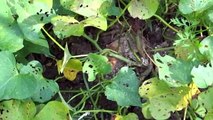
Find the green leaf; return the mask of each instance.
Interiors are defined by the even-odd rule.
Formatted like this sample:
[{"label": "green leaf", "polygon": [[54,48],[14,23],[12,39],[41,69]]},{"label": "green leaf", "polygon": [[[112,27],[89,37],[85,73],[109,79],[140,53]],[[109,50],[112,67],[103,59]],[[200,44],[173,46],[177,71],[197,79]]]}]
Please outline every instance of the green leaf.
[{"label": "green leaf", "polygon": [[184,14],[189,14],[193,12],[200,12],[200,13],[207,9],[211,6],[213,5],[213,4],[212,0],[180,0],[179,5],[179,10]]},{"label": "green leaf", "polygon": [[97,17],[99,16],[95,17],[97,16],[93,17],[90,17],[82,21],[81,22],[82,25],[83,23],[84,27],[91,26],[98,28],[102,30],[106,30],[107,28],[107,22],[106,18],[102,17],[103,16]]},{"label": "green leaf", "polygon": [[209,89],[203,92],[198,96],[198,100],[200,104],[200,105],[204,106],[207,111],[207,113],[205,117],[205,120],[212,120],[209,118],[212,118],[213,106],[212,100],[213,98],[213,89],[211,86]]},{"label": "green leaf", "polygon": [[0,108],[1,112],[0,115],[0,119],[5,120],[32,120],[34,116],[36,113],[36,109],[35,104],[31,101],[24,101],[12,100],[8,100],[10,101],[5,101],[0,103]]},{"label": "green leaf", "polygon": [[158,68],[159,73],[159,77],[160,79],[165,81],[166,82],[171,86],[178,87],[176,86],[181,86],[185,84],[187,84],[191,82],[191,78],[192,78],[190,74],[193,67],[193,64],[189,62],[180,60],[176,60],[176,59],[170,56],[166,55],[163,57],[159,55],[161,54],[155,54],[154,57],[154,59]]},{"label": "green leaf", "polygon": [[42,36],[41,29],[46,23],[50,22],[51,17],[53,14],[53,10],[51,10],[52,6],[52,0],[38,0],[31,2],[20,0],[15,0],[13,1],[8,1],[9,6],[10,6],[13,13],[14,14],[18,16],[17,21],[20,28],[27,40],[36,40],[40,38]]},{"label": "green leaf", "polygon": [[158,119],[168,119],[170,116],[171,112],[173,112],[178,109],[179,104],[180,102],[187,93],[188,95],[189,88],[187,87],[179,87],[173,88],[168,85],[163,81],[159,80],[156,78],[151,78],[143,83],[141,87],[139,88],[139,92],[140,96],[147,99],[146,106],[145,110],[146,109],[149,110],[153,118]]},{"label": "green leaf", "polygon": [[82,69],[83,73],[87,73],[88,75],[88,81],[94,81],[96,77],[97,74],[107,74],[111,72],[112,70],[111,65],[112,64],[108,63],[108,60],[106,56],[104,56],[96,54],[89,54],[88,57],[88,59],[84,64]]},{"label": "green leaf", "polygon": [[17,24],[14,19],[10,10],[10,8],[7,4],[7,1],[5,0],[1,0],[0,3],[2,7],[2,9],[0,9],[0,50],[5,50],[13,52],[15,52],[23,48],[23,36]]},{"label": "green leaf", "polygon": [[43,109],[37,114],[33,120],[65,120],[69,119],[69,110],[63,103],[56,101],[52,101],[48,103],[47,102],[47,106],[46,104]]},{"label": "green leaf", "polygon": [[34,101],[42,103],[47,101],[51,99],[59,90],[59,88],[56,82],[52,80],[48,80],[43,77],[42,75],[43,71],[42,66],[38,61],[32,61],[27,64],[27,65],[20,68],[20,73],[25,75],[26,74],[33,74],[36,80],[37,84],[36,90],[34,90],[34,94],[31,94]]},{"label": "green leaf", "polygon": [[138,116],[136,115],[138,114],[132,113],[128,113],[128,114],[124,116],[118,115],[117,114],[115,120],[139,120]]},{"label": "green leaf", "polygon": [[211,64],[207,64],[205,67],[201,65],[200,65],[197,67],[193,67],[192,71],[191,72],[192,77],[193,75],[193,80],[196,85],[200,88],[207,88],[207,87],[212,85],[213,83],[213,78],[212,80],[213,76],[213,70],[212,66],[209,65]]},{"label": "green leaf", "polygon": [[206,59],[207,57],[209,61],[213,60],[213,36],[209,36],[207,37],[201,41],[199,49],[202,54],[205,55]]},{"label": "green leaf", "polygon": [[198,100],[197,99],[193,99],[190,104],[190,106],[195,112],[197,114],[202,117],[206,117],[205,116],[207,112],[204,106],[200,104]]},{"label": "green leaf", "polygon": [[112,79],[112,83],[106,86],[106,89],[105,94],[109,100],[116,101],[119,106],[141,106],[140,98],[138,92],[139,85],[139,81],[134,71],[131,69],[127,67],[122,67],[124,68],[121,68],[117,75]]},{"label": "green leaf", "polygon": [[86,17],[97,16],[99,16],[100,13],[99,10],[103,3],[106,1],[112,2],[112,0],[92,0],[94,1],[88,0],[79,0],[81,1],[77,0],[61,0],[62,7],[63,5],[65,8],[70,10],[76,13]]},{"label": "green leaf", "polygon": [[203,59],[203,57],[199,50],[200,42],[197,38],[195,34],[192,31],[188,30],[183,30],[185,31],[181,33],[177,33],[177,34],[179,38],[180,39],[175,40],[175,44],[174,42],[175,48],[175,54],[178,56],[176,57],[187,61],[202,61]]},{"label": "green leaf", "polygon": [[44,78],[43,79],[42,72],[43,72],[42,65],[37,61],[32,61],[25,66],[20,64],[16,66],[16,62],[14,57],[12,53],[3,51],[4,52],[0,52],[0,60],[1,58],[0,65],[0,100],[13,98],[14,99],[24,99],[33,97],[34,100],[38,102],[45,102],[52,98],[52,97],[59,89],[57,84],[53,81],[49,81]]},{"label": "green leaf", "polygon": [[32,94],[36,88],[37,85],[36,82],[35,78],[31,75],[30,74],[22,75],[19,74],[17,69],[16,66],[16,62],[14,57],[12,53],[8,52],[0,52],[0,60],[1,58],[0,65],[0,99],[12,99],[10,98],[22,99],[29,98]]},{"label": "green leaf", "polygon": [[24,48],[23,48],[20,50],[15,54],[16,58],[17,61],[23,63],[27,64],[28,60],[26,59],[27,55],[29,55],[31,53],[44,54],[46,56],[50,57],[54,56],[50,53],[49,48],[49,46],[47,40],[39,39],[40,40],[30,41],[24,41]]},{"label": "green leaf", "polygon": [[138,17],[140,19],[148,19],[153,16],[156,12],[158,8],[159,4],[159,1],[157,0],[132,0],[129,7],[128,6],[128,10],[130,14],[133,18],[137,18]]},{"label": "green leaf", "polygon": [[56,16],[51,19],[51,23],[52,23],[54,27],[53,28],[54,33],[56,34],[58,38],[62,39],[72,36],[79,36],[83,35],[84,31],[84,25],[78,22],[74,17],[66,16]]}]

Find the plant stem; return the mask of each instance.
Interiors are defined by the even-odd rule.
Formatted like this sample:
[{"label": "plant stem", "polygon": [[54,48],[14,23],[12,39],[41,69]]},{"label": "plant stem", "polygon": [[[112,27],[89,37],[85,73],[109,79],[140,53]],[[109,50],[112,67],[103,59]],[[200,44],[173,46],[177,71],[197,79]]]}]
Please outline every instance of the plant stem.
[{"label": "plant stem", "polygon": [[111,52],[110,54],[109,52],[109,56],[114,57],[120,60],[132,65],[132,64],[136,63],[122,56]]},{"label": "plant stem", "polygon": [[81,113],[89,112],[96,113],[102,112],[107,113],[115,113],[116,111],[109,110],[101,109],[99,110],[85,110],[79,111],[73,114],[75,115]]},{"label": "plant stem", "polygon": [[117,16],[115,20],[113,22],[112,21],[108,27],[108,29],[114,25],[125,12],[128,8],[129,7],[131,2],[129,2],[121,12],[119,15],[120,16]]},{"label": "plant stem", "polygon": [[50,39],[60,48],[64,51],[66,49],[60,45],[48,32],[42,27],[43,28],[41,28]]},{"label": "plant stem", "polygon": [[160,20],[161,22],[174,31],[178,33],[179,31],[175,28],[173,27],[162,18],[156,14],[154,16]]},{"label": "plant stem", "polygon": [[83,77],[84,83],[88,92],[89,98],[90,98],[92,103],[96,110],[96,105],[94,99],[93,100],[92,96],[90,92],[90,89],[87,81],[86,78],[85,74],[83,74]]},{"label": "plant stem", "polygon": [[82,36],[92,43],[99,51],[103,51],[102,50],[99,45],[98,45],[96,40],[94,40],[86,34],[83,34]]},{"label": "plant stem", "polygon": [[167,47],[165,48],[158,48],[150,50],[152,52],[157,52],[161,51],[170,50],[174,49],[174,47]]}]

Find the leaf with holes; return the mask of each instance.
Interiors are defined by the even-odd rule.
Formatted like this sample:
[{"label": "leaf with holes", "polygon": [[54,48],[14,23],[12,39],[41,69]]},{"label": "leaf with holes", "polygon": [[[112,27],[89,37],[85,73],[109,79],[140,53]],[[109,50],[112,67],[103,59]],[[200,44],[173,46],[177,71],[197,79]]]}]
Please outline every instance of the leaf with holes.
[{"label": "leaf with holes", "polygon": [[54,33],[56,34],[58,38],[62,39],[72,36],[79,36],[83,35],[84,31],[84,25],[78,22],[74,17],[66,16],[56,16],[51,19],[51,23],[52,23],[54,27],[53,28]]},{"label": "leaf with holes", "polygon": [[62,7],[63,5],[65,8],[70,10],[76,13],[86,17],[97,16],[103,16],[101,15],[99,10],[103,3],[107,2],[105,1],[112,2],[112,0],[92,0],[94,1],[88,0],[79,0],[81,1],[77,0],[61,0]]},{"label": "leaf with holes", "polygon": [[88,56],[88,60],[84,63],[83,68],[83,73],[87,73],[88,75],[88,81],[94,81],[96,77],[97,74],[107,74],[111,72],[112,70],[111,65],[108,61],[107,57],[105,56],[100,55],[96,54],[89,54]]},{"label": "leaf with holes", "polygon": [[212,102],[213,96],[213,89],[211,86],[209,89],[201,93],[198,97],[198,99],[197,99],[200,104],[200,105],[204,106],[207,111],[207,113],[205,119],[206,120],[212,120],[209,118],[211,118],[213,110],[213,106]]},{"label": "leaf with holes", "polygon": [[0,9],[0,50],[5,50],[13,52],[15,52],[23,48],[23,36],[21,32],[20,31],[19,27],[15,21],[12,13],[9,6],[7,5],[7,1],[5,0],[1,0],[0,3],[2,7],[2,9]]},{"label": "leaf with holes", "polygon": [[34,115],[36,114],[36,109],[35,104],[31,101],[24,101],[12,100],[8,100],[10,101],[5,101],[0,103],[0,119],[5,120],[33,120]]},{"label": "leaf with holes", "polygon": [[43,72],[42,65],[37,61],[32,61],[25,66],[21,64],[16,64],[15,58],[12,53],[3,51],[4,52],[0,52],[0,60],[1,58],[0,65],[0,98],[1,100],[14,98],[15,99],[24,99],[33,97],[33,99],[39,102],[43,102],[47,101],[52,98],[52,97],[59,89],[57,84],[53,81],[47,81],[44,77],[43,79],[42,72]]},{"label": "leaf with holes", "polygon": [[36,89],[32,95],[32,98],[34,101],[42,103],[47,101],[51,99],[59,90],[59,88],[56,82],[52,80],[48,80],[43,77],[42,74],[43,71],[42,66],[38,61],[33,61],[29,62],[26,66],[21,67],[19,71],[20,71],[20,73],[25,75],[26,74],[30,74],[34,75],[35,79],[36,79],[37,85]]},{"label": "leaf with holes", "polygon": [[42,111],[36,111],[37,109],[35,105],[32,101],[28,100],[24,100],[20,101],[16,100],[8,100],[10,101],[5,101],[0,103],[0,119],[5,120],[64,120],[69,119],[69,111],[67,107],[60,102],[56,101],[52,101],[48,103],[40,110]]},{"label": "leaf with holes", "polygon": [[[72,81],[75,80],[77,73],[81,71],[82,69],[82,62],[80,60],[76,59],[70,59],[66,65],[63,71],[63,73],[66,79],[67,77],[67,79]],[[62,60],[58,60],[60,61],[57,61],[58,72],[60,72],[60,71],[62,64]]]},{"label": "leaf with holes", "polygon": [[157,0],[132,0],[129,7],[128,6],[128,10],[130,14],[133,18],[137,18],[138,17],[140,19],[148,19],[153,16],[156,12],[158,8],[159,4],[159,1]]},{"label": "leaf with holes", "polygon": [[179,103],[186,94],[188,94],[189,90],[189,88],[187,87],[179,87],[173,88],[168,85],[167,84],[166,82],[159,80],[156,78],[151,78],[143,83],[141,87],[139,88],[139,92],[140,96],[148,100],[145,104],[147,104],[148,105],[146,109],[150,109],[149,110],[153,118],[158,119],[168,119],[170,116],[171,112],[173,112],[176,110]]},{"label": "leaf with holes", "polygon": [[28,1],[18,0],[16,0],[12,1],[8,1],[9,8],[10,6],[12,11],[14,15],[17,15],[17,20],[18,24],[26,39],[27,40],[36,40],[40,38],[42,36],[41,29],[44,25],[45,24],[50,22],[51,16],[55,15],[54,14],[54,12],[52,9],[52,0],[39,0],[33,1],[31,2],[27,0]]},{"label": "leaf with holes", "polygon": [[213,60],[213,36],[209,36],[207,37],[201,41],[199,51],[200,49],[200,51],[204,56],[205,54],[206,59],[207,57],[209,61]]},{"label": "leaf with holes", "polygon": [[211,0],[180,0],[179,5],[179,10],[184,14],[189,14],[193,12],[200,12],[200,13],[207,9],[213,5],[213,1]]},{"label": "leaf with holes", "polygon": [[106,89],[105,94],[109,100],[116,101],[118,105],[123,106],[141,106],[140,98],[138,92],[139,85],[139,81],[134,71],[131,69],[127,67],[122,67],[116,76],[112,79],[112,83],[106,86]]},{"label": "leaf with holes", "polygon": [[18,99],[24,99],[28,98],[33,94],[35,90],[37,85],[36,80],[33,75],[28,74],[24,75],[19,74],[17,69],[16,64],[15,58],[12,53],[3,51],[4,52],[0,52],[0,60],[1,58],[0,65],[0,99],[9,99],[13,98]]},{"label": "leaf with holes", "polygon": [[190,74],[193,67],[193,63],[185,61],[180,60],[176,60],[176,59],[170,56],[166,55],[163,57],[159,54],[158,53],[154,55],[154,59],[158,68],[159,73],[159,77],[160,79],[165,81],[166,82],[171,86],[182,86],[183,84],[187,84],[191,82],[191,78],[192,78]]},{"label": "leaf with holes", "polygon": [[191,72],[192,77],[193,75],[193,80],[196,85],[200,88],[206,88],[213,85],[213,78],[212,80],[213,76],[213,70],[212,66],[209,65],[211,64],[207,64],[206,66],[199,65],[198,67],[193,67],[192,71]]}]

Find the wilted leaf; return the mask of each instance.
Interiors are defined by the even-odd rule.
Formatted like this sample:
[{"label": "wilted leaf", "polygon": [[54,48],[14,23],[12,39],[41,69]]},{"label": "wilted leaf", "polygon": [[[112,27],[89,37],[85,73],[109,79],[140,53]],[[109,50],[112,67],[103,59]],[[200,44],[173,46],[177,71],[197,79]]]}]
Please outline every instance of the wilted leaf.
[{"label": "wilted leaf", "polygon": [[121,68],[118,74],[112,79],[112,83],[106,86],[106,89],[105,94],[109,100],[116,101],[118,105],[123,106],[141,106],[140,98],[138,92],[139,85],[139,81],[134,71],[127,67],[122,67],[124,68]]},{"label": "wilted leaf", "polygon": [[[82,70],[82,62],[80,60],[76,59],[70,59],[66,65],[63,71],[63,73],[66,79],[67,78],[68,80],[72,80],[71,81],[75,79],[78,72]],[[63,60],[61,60],[57,61],[58,72],[61,68],[62,62],[62,61]]]}]

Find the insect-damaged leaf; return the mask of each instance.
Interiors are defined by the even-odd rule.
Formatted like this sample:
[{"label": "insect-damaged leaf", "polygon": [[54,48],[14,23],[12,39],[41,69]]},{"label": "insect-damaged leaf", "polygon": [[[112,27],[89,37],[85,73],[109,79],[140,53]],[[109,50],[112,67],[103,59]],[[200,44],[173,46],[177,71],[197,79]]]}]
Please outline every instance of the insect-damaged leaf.
[{"label": "insect-damaged leaf", "polygon": [[36,107],[34,103],[32,101],[28,100],[21,100],[23,101],[15,100],[8,100],[10,101],[5,101],[0,103],[0,119],[5,120],[67,120],[69,117],[69,111],[67,107],[60,102],[56,101],[52,101],[46,104],[41,110],[42,111],[36,111]]},{"label": "insect-damaged leaf", "polygon": [[191,78],[192,78],[190,74],[193,66],[194,65],[190,62],[179,60],[176,59],[170,56],[166,55],[163,57],[159,54],[158,53],[154,55],[154,59],[158,68],[159,73],[159,77],[160,79],[165,81],[166,82],[171,86],[182,86],[183,84],[187,84],[191,82]]},{"label": "insect-damaged leaf", "polygon": [[17,22],[26,39],[27,40],[36,40],[40,38],[42,36],[41,29],[44,25],[45,24],[49,22],[51,17],[54,13],[52,9],[52,0],[38,0],[31,2],[27,1],[29,0],[22,1],[24,0],[16,0],[12,1],[8,1],[8,4],[10,8],[11,6],[11,10],[14,15],[17,15]]},{"label": "insect-damaged leaf", "polygon": [[112,68],[111,69],[111,65],[108,61],[107,57],[105,56],[100,55],[96,54],[89,54],[88,56],[88,60],[84,63],[83,68],[83,73],[87,73],[88,75],[88,81],[94,81],[95,79],[97,74],[106,74],[111,72]]},{"label": "insect-damaged leaf", "polygon": [[52,97],[58,90],[59,89],[57,84],[53,81],[49,81],[44,78],[43,78],[42,74],[43,68],[42,70],[42,65],[37,61],[33,61],[29,63],[25,66],[20,64],[16,64],[15,58],[12,53],[3,51],[4,52],[0,52],[0,60],[1,58],[0,65],[0,98],[1,100],[6,99],[24,99],[33,97],[34,100],[40,102],[44,102],[52,98]]},{"label": "insect-damaged leaf", "polygon": [[12,13],[9,6],[7,5],[7,1],[5,0],[1,0],[0,3],[0,4],[2,7],[0,10],[0,50],[7,50],[13,52],[15,52],[23,48],[23,36],[16,22],[15,21]]},{"label": "insect-damaged leaf", "polygon": [[35,104],[31,101],[30,100],[28,101],[8,100],[10,101],[5,101],[0,103],[0,111],[1,109],[0,115],[0,119],[5,120],[33,120],[33,118],[36,113],[36,109]]},{"label": "insect-damaged leaf", "polygon": [[209,89],[203,92],[199,95],[197,101],[198,99],[199,104],[204,107],[205,107],[205,108],[207,111],[207,113],[205,117],[205,120],[211,120],[213,115],[213,105],[212,101],[213,97],[213,89],[211,86]]},{"label": "insect-damaged leaf", "polygon": [[138,17],[140,19],[147,19],[153,16],[157,10],[159,5],[159,1],[157,0],[132,0],[128,9],[129,12],[132,17],[134,18]]},{"label": "insect-damaged leaf", "polygon": [[139,81],[134,71],[131,69],[127,67],[122,67],[124,68],[121,68],[117,75],[112,79],[112,83],[106,86],[106,89],[105,94],[109,100],[116,101],[118,105],[123,106],[141,106],[140,98],[138,92],[139,85]]},{"label": "insect-damaged leaf", "polygon": [[167,83],[161,80],[159,80],[156,78],[151,78],[143,83],[141,87],[139,88],[139,92],[140,96],[148,100],[147,101],[145,104],[147,104],[146,109],[149,110],[153,118],[158,119],[166,119],[170,117],[171,112],[173,112],[179,108],[179,104],[180,102],[189,91],[189,88],[187,87],[179,87],[173,88],[168,85],[167,84]]},{"label": "insect-damaged leaf", "polygon": [[75,19],[73,18],[75,17],[65,16],[56,16],[51,19],[51,23],[54,25],[53,30],[55,34],[56,34],[58,38],[62,39],[72,36],[79,36],[83,35],[84,31],[84,25],[79,22]]}]

